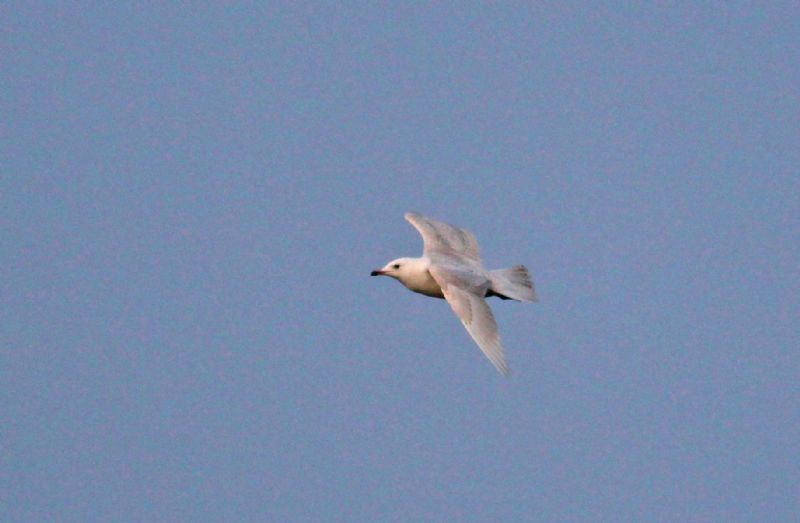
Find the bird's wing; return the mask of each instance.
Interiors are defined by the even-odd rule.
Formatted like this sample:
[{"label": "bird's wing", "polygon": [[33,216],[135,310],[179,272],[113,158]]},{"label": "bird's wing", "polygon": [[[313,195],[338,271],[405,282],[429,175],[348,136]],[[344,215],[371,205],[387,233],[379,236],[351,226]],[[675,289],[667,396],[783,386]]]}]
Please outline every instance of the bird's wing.
[{"label": "bird's wing", "polygon": [[455,313],[461,320],[468,332],[486,356],[503,375],[509,375],[509,368],[505,360],[504,351],[495,319],[489,306],[484,297],[486,290],[487,283],[478,275],[443,266],[432,265],[429,269],[430,273],[440,286],[445,297]]},{"label": "bird's wing", "polygon": [[424,240],[424,254],[429,255],[434,253],[455,254],[462,256],[474,261],[480,261],[479,247],[476,239],[472,233],[449,224],[431,219],[416,213],[409,212],[405,214],[405,218],[418,230]]}]

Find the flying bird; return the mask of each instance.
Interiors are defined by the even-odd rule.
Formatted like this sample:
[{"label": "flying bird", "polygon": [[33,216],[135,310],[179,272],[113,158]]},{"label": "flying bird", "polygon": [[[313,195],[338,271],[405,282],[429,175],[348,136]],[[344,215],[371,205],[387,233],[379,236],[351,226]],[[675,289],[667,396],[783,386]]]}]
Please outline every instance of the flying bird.
[{"label": "flying bird", "polygon": [[382,268],[371,272],[371,276],[385,275],[394,278],[412,291],[431,297],[446,299],[471,336],[486,356],[502,374],[508,375],[509,371],[497,325],[486,298],[492,296],[526,302],[536,302],[538,298],[527,267],[520,265],[510,268],[489,271],[485,269],[480,258],[478,243],[473,234],[466,230],[409,211],[404,217],[419,231],[423,239],[423,256],[418,258],[403,257],[391,261]]}]

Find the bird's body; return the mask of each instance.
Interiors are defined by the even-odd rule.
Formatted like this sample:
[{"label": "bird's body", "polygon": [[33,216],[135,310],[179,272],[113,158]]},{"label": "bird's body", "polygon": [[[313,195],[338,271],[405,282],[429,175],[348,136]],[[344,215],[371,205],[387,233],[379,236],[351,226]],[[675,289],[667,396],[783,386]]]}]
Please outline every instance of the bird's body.
[{"label": "bird's body", "polygon": [[381,269],[372,271],[371,275],[385,275],[395,278],[410,290],[427,296],[446,299],[480,348],[501,373],[505,374],[509,372],[495,320],[485,298],[491,296],[528,302],[537,301],[535,290],[527,270],[524,266],[488,271],[482,265],[476,239],[469,231],[413,213],[408,213],[404,216],[422,235],[424,242],[423,256],[418,258],[401,258],[391,261]]}]

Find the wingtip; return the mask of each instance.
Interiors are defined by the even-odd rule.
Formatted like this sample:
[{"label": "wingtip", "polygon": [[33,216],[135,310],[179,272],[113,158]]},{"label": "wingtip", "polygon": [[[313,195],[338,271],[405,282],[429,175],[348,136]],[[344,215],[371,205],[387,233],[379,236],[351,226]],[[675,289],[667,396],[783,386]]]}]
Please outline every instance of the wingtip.
[{"label": "wingtip", "polygon": [[503,354],[500,354],[499,357],[496,355],[490,357],[489,354],[486,354],[487,357],[500,374],[501,374],[505,377],[509,377],[511,373],[511,370]]}]

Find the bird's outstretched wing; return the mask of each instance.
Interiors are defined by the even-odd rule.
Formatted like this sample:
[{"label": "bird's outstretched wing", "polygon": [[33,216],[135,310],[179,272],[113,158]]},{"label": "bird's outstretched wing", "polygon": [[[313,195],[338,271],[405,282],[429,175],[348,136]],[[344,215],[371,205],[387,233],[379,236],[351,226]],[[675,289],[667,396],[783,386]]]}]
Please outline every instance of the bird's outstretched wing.
[{"label": "bird's outstretched wing", "polygon": [[477,241],[472,233],[449,224],[428,218],[416,213],[410,212],[405,214],[405,218],[418,230],[424,241],[424,254],[429,255],[439,253],[460,255],[474,261],[480,261],[480,253]]},{"label": "bird's outstretched wing", "polygon": [[504,351],[495,319],[489,306],[484,297],[487,284],[475,275],[448,267],[432,265],[429,269],[430,273],[440,286],[445,297],[455,313],[461,320],[468,332],[486,356],[503,375],[509,375],[509,368],[505,360]]}]

